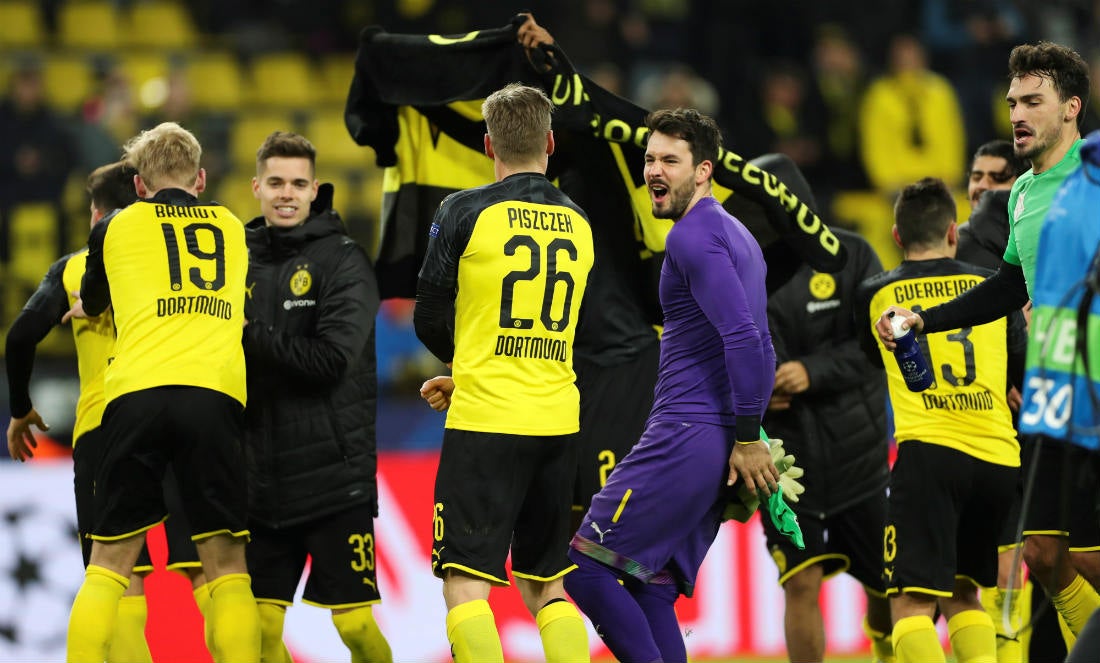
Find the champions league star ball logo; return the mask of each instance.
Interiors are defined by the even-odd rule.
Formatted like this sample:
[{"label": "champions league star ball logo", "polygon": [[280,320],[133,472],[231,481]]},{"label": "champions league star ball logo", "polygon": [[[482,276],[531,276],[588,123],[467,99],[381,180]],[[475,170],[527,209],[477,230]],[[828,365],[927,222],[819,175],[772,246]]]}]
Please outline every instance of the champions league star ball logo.
[{"label": "champions league star ball logo", "polygon": [[[64,660],[68,613],[82,579],[82,565],[75,520],[71,514],[60,513],[56,505],[31,503],[24,496],[21,500],[9,499],[0,500],[5,506],[0,515],[0,601],[0,660]],[[41,488],[27,493],[42,500]],[[71,502],[63,505],[71,509]]]}]

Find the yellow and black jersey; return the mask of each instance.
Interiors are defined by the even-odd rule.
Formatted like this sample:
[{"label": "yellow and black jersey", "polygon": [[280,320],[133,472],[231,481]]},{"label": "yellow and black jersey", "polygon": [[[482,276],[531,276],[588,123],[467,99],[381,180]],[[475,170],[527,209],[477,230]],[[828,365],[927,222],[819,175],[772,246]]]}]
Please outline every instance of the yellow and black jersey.
[{"label": "yellow and black jersey", "polygon": [[918,312],[950,300],[981,282],[990,274],[988,270],[954,260],[945,259],[906,261],[893,270],[869,278],[861,283],[857,296],[857,315],[863,316],[859,329],[863,348],[874,361],[885,366],[890,397],[894,412],[895,436],[898,443],[914,440],[951,447],[984,461],[1007,466],[1019,466],[1019,448],[1006,399],[1009,354],[1026,352],[1026,331],[1020,314],[983,325],[920,335],[918,340],[934,376],[933,386],[920,393],[908,390],[893,356],[878,340],[873,328],[876,320],[892,304]]},{"label": "yellow and black jersey", "polygon": [[[104,383],[105,371],[113,355],[116,341],[112,310],[108,309],[95,318],[72,318],[71,323],[77,354],[80,389],[73,435],[74,443],[84,433],[100,425],[105,407]],[[73,294],[79,291],[85,268],[88,250],[84,249],[74,254],[66,261],[62,277],[63,288],[70,306],[77,300]]]},{"label": "yellow and black jersey", "polygon": [[594,259],[591,228],[583,212],[541,174],[521,173],[489,185],[454,194],[445,199],[435,217],[420,280],[455,292],[454,357],[452,372],[456,387],[447,416],[447,427],[462,430],[531,435],[555,435],[573,433],[579,430],[579,399],[573,367],[573,344],[580,307]]},{"label": "yellow and black jersey", "polygon": [[104,377],[106,402],[132,391],[168,385],[195,386],[219,391],[245,404],[245,362],[241,343],[247,257],[243,224],[227,209],[214,203],[205,204],[180,189],[160,190],[153,199],[136,202],[96,225],[89,238],[87,266],[81,289],[85,310],[93,315],[112,305],[118,337],[115,356]]}]

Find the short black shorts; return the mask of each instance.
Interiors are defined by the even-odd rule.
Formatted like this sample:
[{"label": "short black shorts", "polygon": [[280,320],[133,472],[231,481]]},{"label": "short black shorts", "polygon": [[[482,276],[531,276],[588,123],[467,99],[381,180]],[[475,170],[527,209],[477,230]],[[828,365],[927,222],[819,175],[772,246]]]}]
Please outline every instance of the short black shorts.
[{"label": "short black shorts", "polygon": [[377,545],[374,534],[373,505],[361,504],[305,523],[278,529],[268,528],[253,522],[249,527],[251,539],[246,548],[247,563],[251,577],[253,593],[258,601],[287,605],[291,605],[308,557],[310,561],[309,575],[303,594],[303,602],[328,609],[349,608],[378,603],[380,599],[376,573]]},{"label": "short black shorts", "polygon": [[884,536],[884,570],[888,595],[904,590],[938,596],[951,596],[957,576],[968,578],[980,587],[996,586],[998,564],[997,546],[1011,506],[1019,468],[988,463],[946,446],[911,440],[899,444],[897,459],[892,469],[887,525]]},{"label": "short black shorts", "polygon": [[95,518],[91,538],[106,540],[122,539],[145,531],[166,518],[168,511],[162,485],[167,469],[172,466],[194,541],[216,534],[246,535],[247,491],[241,438],[243,409],[238,401],[220,392],[197,387],[169,386],[148,389],[126,394],[109,403],[104,414],[102,427],[106,443],[104,458],[96,475]]},{"label": "short black shorts", "polygon": [[[87,566],[90,560],[92,541],[88,536],[94,520],[94,497],[95,473],[102,458],[104,447],[102,428],[98,427],[86,432],[79,437],[73,449],[74,471],[74,488],[77,511],[77,520],[84,565]],[[164,485],[165,502],[171,516],[165,523],[165,530],[168,553],[167,569],[174,570],[201,567],[194,542],[190,539],[190,529],[180,501],[174,475],[169,471],[165,478]],[[134,573],[148,573],[154,570],[147,546],[143,546],[134,567]]]},{"label": "short black shorts", "polygon": [[883,491],[853,505],[840,513],[821,519],[799,514],[799,524],[806,547],[802,550],[797,549],[789,539],[777,531],[767,514],[762,512],[761,517],[768,547],[777,566],[781,585],[797,573],[814,564],[821,564],[825,579],[845,571],[877,595],[886,593],[882,570],[882,539],[887,516],[887,493]]},{"label": "short black shorts", "polygon": [[1069,536],[1070,549],[1074,551],[1089,551],[1100,550],[1100,523],[1097,516],[1097,502],[1100,489],[1090,451],[1079,446],[1043,437],[1025,439],[1021,447],[1022,471],[1025,483],[1035,462],[1035,479],[1025,507],[1024,535],[1043,534]]},{"label": "short black shorts", "polygon": [[570,538],[572,484],[576,465],[576,435],[530,436],[477,432],[445,429],[435,486],[432,565],[434,573],[441,578],[445,569],[451,568],[502,586],[509,584],[504,564],[511,548],[513,575],[539,581],[554,579],[564,575],[573,566],[566,557]]},{"label": "short black shorts", "polygon": [[580,431],[578,435],[578,463],[573,498],[573,511],[582,515],[587,510],[593,495],[604,486],[611,471],[641,437],[652,405],[659,358],[659,343],[655,342],[632,360],[615,366],[605,367],[588,362],[576,361],[577,385],[580,395]]}]

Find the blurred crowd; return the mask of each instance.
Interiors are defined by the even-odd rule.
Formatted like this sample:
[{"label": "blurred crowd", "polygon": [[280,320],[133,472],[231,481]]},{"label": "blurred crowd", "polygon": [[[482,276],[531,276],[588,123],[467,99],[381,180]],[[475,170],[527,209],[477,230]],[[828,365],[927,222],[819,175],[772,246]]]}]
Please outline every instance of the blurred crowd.
[{"label": "blurred crowd", "polygon": [[[1011,137],[1004,103],[1006,54],[1014,44],[1047,38],[1078,49],[1093,65],[1093,85],[1100,85],[1100,0],[945,0],[834,0],[824,3],[789,0],[537,0],[520,3],[461,0],[7,0],[0,4],[0,321],[5,329],[53,259],[82,245],[88,229],[84,179],[92,168],[117,158],[123,140],[169,118],[191,129],[203,143],[212,196],[247,220],[259,212],[250,190],[257,145],[274,128],[299,130],[318,146],[321,179],[336,183],[336,201],[353,235],[369,248],[375,246],[382,180],[369,149],[357,148],[344,130],[342,114],[360,28],[376,23],[391,32],[458,34],[503,25],[519,10],[531,10],[582,72],[607,88],[647,108],[693,106],[719,119],[727,146],[748,158],[769,152],[785,152],[805,171],[827,221],[858,230],[873,244],[888,268],[899,260],[889,236],[890,205],[899,186],[925,176],[941,177],[964,196],[966,165],[977,146],[995,137]],[[383,386],[422,375],[422,351],[412,337],[408,305],[393,301],[384,308],[378,348],[398,358],[379,368]],[[46,355],[71,353],[68,335],[56,334],[41,349]],[[1100,105],[1086,108],[1083,133],[1100,127]]]}]

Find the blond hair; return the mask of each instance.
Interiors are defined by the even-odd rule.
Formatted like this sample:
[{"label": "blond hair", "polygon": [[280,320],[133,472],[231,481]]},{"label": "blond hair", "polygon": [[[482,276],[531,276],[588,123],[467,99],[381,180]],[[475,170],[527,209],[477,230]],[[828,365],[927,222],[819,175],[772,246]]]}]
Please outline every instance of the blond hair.
[{"label": "blond hair", "polygon": [[512,83],[488,96],[481,106],[494,153],[499,160],[507,164],[520,164],[536,160],[546,155],[546,135],[551,129],[551,116],[554,106],[544,92],[539,89],[517,83]]},{"label": "blond hair", "polygon": [[195,136],[175,122],[164,122],[151,129],[143,131],[124,145],[125,158],[136,170],[147,188],[154,191],[173,186],[188,188],[194,186],[199,172],[202,148]]}]

